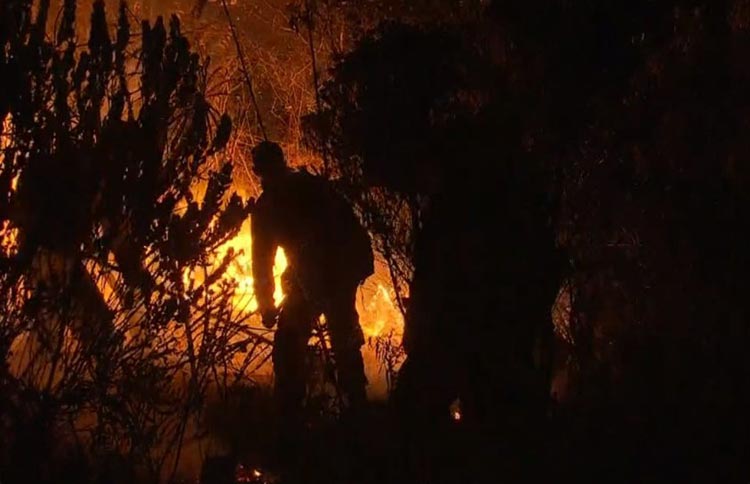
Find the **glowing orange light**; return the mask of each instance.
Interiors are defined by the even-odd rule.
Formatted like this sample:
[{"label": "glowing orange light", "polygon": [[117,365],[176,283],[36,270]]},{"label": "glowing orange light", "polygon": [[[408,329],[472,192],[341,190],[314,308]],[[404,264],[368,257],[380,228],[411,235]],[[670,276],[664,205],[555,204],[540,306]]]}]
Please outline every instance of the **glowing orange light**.
[{"label": "glowing orange light", "polygon": [[[250,232],[249,219],[243,225],[238,235],[217,249],[215,260],[216,265],[220,264],[230,249],[234,251],[235,256],[223,276],[224,281],[231,281],[237,285],[232,300],[234,308],[241,312],[252,313],[257,312],[258,304],[254,294],[254,280],[252,274],[252,260],[251,256],[252,244],[252,236]],[[288,265],[287,259],[283,249],[279,248],[275,256],[273,272],[275,284],[274,301],[277,308],[285,298],[281,286],[281,277]],[[199,271],[186,271],[184,278],[185,285],[189,285],[190,281],[197,279],[196,282],[201,282],[202,277]]]},{"label": "glowing orange light", "polygon": [[452,402],[449,408],[452,419],[456,422],[460,422],[462,418],[461,402],[458,398]]}]

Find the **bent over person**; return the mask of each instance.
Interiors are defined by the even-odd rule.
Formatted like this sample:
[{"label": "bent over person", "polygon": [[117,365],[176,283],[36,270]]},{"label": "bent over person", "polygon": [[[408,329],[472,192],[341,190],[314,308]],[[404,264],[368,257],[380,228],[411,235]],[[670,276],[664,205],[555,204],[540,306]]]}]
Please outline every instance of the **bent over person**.
[{"label": "bent over person", "polygon": [[[303,171],[295,171],[288,168],[280,145],[270,142],[262,142],[252,150],[253,170],[260,179],[263,191],[256,204],[251,220],[254,288],[264,325],[270,329],[278,321],[278,328],[274,339],[273,360],[275,376],[274,392],[281,412],[287,421],[297,419],[305,395],[306,383],[306,349],[315,322],[322,313],[326,318],[340,387],[350,408],[356,408],[364,402],[366,381],[360,348],[364,341],[355,306],[356,291],[360,283],[373,272],[373,255],[369,236],[357,219],[350,205],[323,179]],[[289,264],[282,278],[284,302],[279,312],[274,307],[274,281],[272,271],[276,250],[283,247]]]}]

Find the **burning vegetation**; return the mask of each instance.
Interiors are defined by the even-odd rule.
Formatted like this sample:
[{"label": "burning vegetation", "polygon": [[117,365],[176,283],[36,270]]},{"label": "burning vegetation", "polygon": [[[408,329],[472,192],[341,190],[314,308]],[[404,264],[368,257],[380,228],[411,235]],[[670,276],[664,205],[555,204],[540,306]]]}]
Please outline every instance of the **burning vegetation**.
[{"label": "burning vegetation", "polygon": [[[7,2],[3,7],[3,77],[10,81],[2,106],[2,273],[3,309],[0,321],[2,361],[3,413],[27,416],[4,421],[2,452],[10,452],[24,478],[40,482],[53,478],[58,469],[31,464],[44,449],[69,449],[96,466],[79,470],[109,480],[114,469],[95,467],[116,455],[134,478],[172,478],[184,468],[184,448],[201,439],[204,400],[212,394],[225,395],[237,386],[268,382],[273,334],[259,325],[252,287],[249,221],[253,198],[239,196],[234,190],[246,190],[252,180],[236,181],[228,156],[242,152],[234,122],[213,105],[226,103],[230,96],[210,93],[216,84],[207,59],[192,51],[178,18],[139,23],[124,3],[111,23],[103,1],[84,6],[91,22],[82,22],[75,0],[56,6],[44,2]],[[374,395],[385,396],[386,380],[378,355],[388,353],[388,372],[392,375],[399,365],[390,348],[397,347],[402,316],[393,304],[389,281],[382,273],[362,288],[357,303],[370,344],[368,363]],[[276,304],[284,300],[279,279],[287,264],[283,251],[276,253]],[[310,344],[326,344],[323,334]],[[1,476],[12,482],[15,474]]]},{"label": "burning vegetation", "polygon": [[[561,0],[264,0],[133,0],[1,0],[0,13],[0,483],[187,482],[483,483],[561,480],[746,482],[750,449],[747,279],[748,167],[750,0],[572,2]],[[305,333],[303,406],[298,421],[285,420],[274,375],[279,373],[278,341],[254,293],[251,221],[262,189],[248,153],[263,140],[278,141],[293,168],[308,171],[352,208],[376,252],[375,271],[356,292],[370,405],[355,409],[343,389],[325,314]],[[294,257],[279,249],[274,257],[275,307],[288,303],[282,279]]]}]

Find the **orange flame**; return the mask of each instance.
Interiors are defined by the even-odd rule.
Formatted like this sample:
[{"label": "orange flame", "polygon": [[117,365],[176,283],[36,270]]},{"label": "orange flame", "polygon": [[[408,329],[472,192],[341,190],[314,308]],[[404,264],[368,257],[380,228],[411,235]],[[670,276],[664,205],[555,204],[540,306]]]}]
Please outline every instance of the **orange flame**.
[{"label": "orange flame", "polygon": [[[234,281],[237,285],[233,300],[234,307],[242,311],[253,313],[258,310],[258,304],[254,295],[251,257],[252,239],[249,220],[243,224],[239,234],[231,240],[218,249],[217,260],[221,260],[231,248],[237,255],[227,269],[223,279]],[[274,301],[277,308],[285,298],[281,286],[281,276],[289,265],[283,249],[279,248],[276,252],[273,271],[275,284]]]},{"label": "orange flame", "polygon": [[[356,306],[365,339],[369,341],[379,338],[389,338],[394,346],[399,346],[403,332],[403,317],[395,301],[395,294],[387,268],[383,262],[376,262],[375,274],[368,278],[358,290]],[[238,254],[225,273],[224,278],[235,282],[237,286],[233,300],[233,304],[236,310],[251,313],[257,311],[257,302],[254,297],[251,254],[252,238],[249,221],[247,221],[238,235],[219,249],[217,256],[219,262],[231,247]],[[373,346],[366,344],[362,349],[370,395],[374,397],[385,397],[387,390],[386,378]],[[283,300],[284,295],[281,289],[281,276],[289,264],[283,251],[279,249],[276,255],[273,272],[275,281],[275,291],[274,298],[277,308]]]}]

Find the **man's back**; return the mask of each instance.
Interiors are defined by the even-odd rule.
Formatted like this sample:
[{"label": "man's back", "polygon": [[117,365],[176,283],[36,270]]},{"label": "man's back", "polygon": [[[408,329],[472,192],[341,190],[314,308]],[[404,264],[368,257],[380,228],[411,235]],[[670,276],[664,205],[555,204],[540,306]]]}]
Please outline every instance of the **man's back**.
[{"label": "man's back", "polygon": [[254,245],[258,243],[283,247],[291,266],[304,285],[309,286],[341,281],[361,280],[371,274],[373,269],[373,256],[368,234],[360,224],[346,200],[332,189],[327,181],[303,171],[288,173],[273,186],[266,187],[258,201],[253,216],[253,229]]}]

